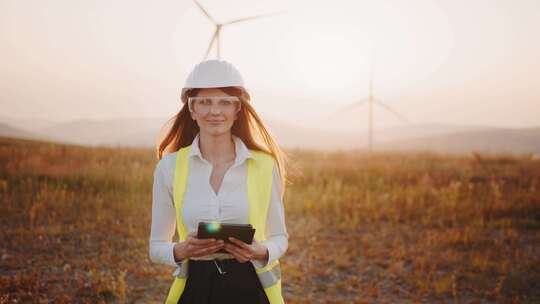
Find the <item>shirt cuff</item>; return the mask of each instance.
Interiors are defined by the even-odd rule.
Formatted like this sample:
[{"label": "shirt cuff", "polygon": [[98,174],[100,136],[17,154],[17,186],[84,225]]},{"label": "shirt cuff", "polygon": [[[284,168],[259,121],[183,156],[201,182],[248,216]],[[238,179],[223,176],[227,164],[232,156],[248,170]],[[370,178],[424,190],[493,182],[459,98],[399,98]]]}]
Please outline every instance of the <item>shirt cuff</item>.
[{"label": "shirt cuff", "polygon": [[177,243],[173,243],[173,245],[170,251],[171,255],[170,259],[172,267],[173,266],[177,266],[172,274],[172,275],[176,277],[177,276],[180,274],[183,266],[182,265],[185,261],[187,259],[184,259],[178,262],[175,261],[174,256],[174,244],[176,244]]},{"label": "shirt cuff", "polygon": [[265,264],[265,262],[261,260],[252,260],[252,262],[257,269],[265,267],[275,260],[277,251],[274,246],[274,245],[271,241],[267,240],[264,240],[260,242],[265,245],[267,247],[268,251],[268,259]]},{"label": "shirt cuff", "polygon": [[178,262],[175,261],[174,256],[174,247],[176,243],[171,243],[170,246],[169,250],[166,252],[168,252],[167,257],[168,264],[172,266],[179,266],[183,263],[185,259]]},{"label": "shirt cuff", "polygon": [[181,272],[182,265],[178,265],[172,274],[173,276],[177,277]]}]

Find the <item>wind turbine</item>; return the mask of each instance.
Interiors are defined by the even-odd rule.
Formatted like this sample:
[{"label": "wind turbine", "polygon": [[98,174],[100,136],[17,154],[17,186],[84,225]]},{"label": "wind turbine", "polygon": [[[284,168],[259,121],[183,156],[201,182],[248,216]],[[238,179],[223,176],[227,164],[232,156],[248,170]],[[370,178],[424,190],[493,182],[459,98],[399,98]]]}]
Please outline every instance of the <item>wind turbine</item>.
[{"label": "wind turbine", "polygon": [[228,25],[250,20],[256,19],[273,15],[279,14],[281,12],[278,12],[254,16],[241,18],[222,23],[217,22],[205,9],[197,0],[193,0],[195,3],[206,16],[215,26],[215,30],[213,35],[211,39],[206,53],[203,59],[207,59],[215,40],[217,43],[217,59],[220,59],[220,53],[221,45],[220,34],[223,27]]},{"label": "wind turbine", "polygon": [[374,76],[375,55],[374,48],[372,45],[372,57],[370,69],[369,93],[368,97],[352,103],[340,109],[333,114],[335,114],[354,109],[367,103],[368,107],[368,151],[371,152],[373,145],[373,113],[374,103],[380,106],[406,122],[410,122],[408,119],[384,103],[379,99],[374,97],[373,82]]}]

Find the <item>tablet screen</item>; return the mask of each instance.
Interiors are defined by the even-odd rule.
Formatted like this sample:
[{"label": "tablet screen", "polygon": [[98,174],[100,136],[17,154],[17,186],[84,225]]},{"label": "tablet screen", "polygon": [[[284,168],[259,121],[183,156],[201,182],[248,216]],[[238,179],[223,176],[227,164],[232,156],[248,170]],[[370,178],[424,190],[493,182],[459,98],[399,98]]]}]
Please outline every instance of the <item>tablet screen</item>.
[{"label": "tablet screen", "polygon": [[[219,240],[223,240],[228,243],[233,243],[227,238],[233,237],[242,241],[247,244],[251,244],[252,242],[255,231],[251,224],[233,224],[214,222],[199,222],[197,234],[197,238],[205,239],[206,238],[214,238]],[[225,253],[229,253],[224,249],[220,249],[218,252]]]}]

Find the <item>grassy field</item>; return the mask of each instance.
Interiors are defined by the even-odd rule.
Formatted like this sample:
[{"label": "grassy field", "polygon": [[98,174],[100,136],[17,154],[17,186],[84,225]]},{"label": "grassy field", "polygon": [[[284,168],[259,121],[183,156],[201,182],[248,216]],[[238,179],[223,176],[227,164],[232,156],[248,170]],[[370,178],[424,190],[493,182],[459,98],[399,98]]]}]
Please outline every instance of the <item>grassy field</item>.
[{"label": "grassy field", "polygon": [[[300,173],[294,176],[285,197],[286,220],[290,236],[288,250],[281,259],[284,295],[287,303],[539,303],[540,299],[540,162],[526,157],[467,155],[459,157],[421,153],[413,154],[381,153],[370,156],[361,153],[296,151],[288,151]],[[0,138],[0,303],[162,303],[172,281],[172,267],[150,263],[148,256],[153,170],[157,161],[152,150],[94,148]]]}]

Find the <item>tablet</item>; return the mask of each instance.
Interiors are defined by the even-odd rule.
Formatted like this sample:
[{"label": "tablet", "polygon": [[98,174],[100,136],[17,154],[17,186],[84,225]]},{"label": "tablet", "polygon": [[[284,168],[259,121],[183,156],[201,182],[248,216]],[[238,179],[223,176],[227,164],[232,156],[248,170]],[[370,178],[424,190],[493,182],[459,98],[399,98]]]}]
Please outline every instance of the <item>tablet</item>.
[{"label": "tablet", "polygon": [[[197,237],[202,239],[209,238],[214,238],[218,240],[223,240],[228,243],[232,243],[227,237],[233,237],[242,241],[247,244],[251,244],[254,236],[255,230],[251,224],[234,224],[215,222],[199,222],[198,226]],[[225,253],[229,253],[223,248],[215,252]]]}]

